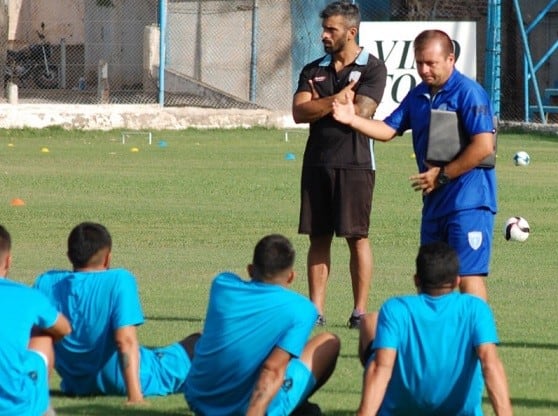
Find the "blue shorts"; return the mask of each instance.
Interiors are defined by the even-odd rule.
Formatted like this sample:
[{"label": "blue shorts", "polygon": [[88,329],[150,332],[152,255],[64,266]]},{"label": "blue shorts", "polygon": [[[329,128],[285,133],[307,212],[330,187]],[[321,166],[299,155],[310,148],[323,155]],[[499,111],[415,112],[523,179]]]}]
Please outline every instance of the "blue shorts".
[{"label": "blue shorts", "polygon": [[313,374],[307,366],[299,359],[292,359],[287,368],[283,384],[278,392],[268,407],[267,416],[288,415],[311,394],[316,384],[316,380]]},{"label": "blue shorts", "polygon": [[45,355],[38,351],[32,350],[27,350],[24,366],[24,370],[27,374],[29,378],[25,384],[25,397],[21,397],[20,407],[10,409],[16,413],[9,413],[11,414],[41,415],[47,411],[49,406],[49,387],[47,363],[47,359]]},{"label": "blue shorts", "polygon": [[[144,396],[161,396],[181,392],[187,375],[191,366],[191,362],[184,348],[178,342],[167,346],[155,348],[140,347],[140,382]],[[103,367],[97,375],[96,382],[98,391],[91,391],[92,394],[126,395],[126,386],[123,377],[117,353],[115,352]]]},{"label": "blue shorts", "polygon": [[431,220],[423,220],[421,226],[421,244],[439,241],[447,242],[457,252],[460,263],[460,276],[488,275],[489,271],[494,225],[494,213],[487,209],[472,209],[456,212],[444,217]]}]

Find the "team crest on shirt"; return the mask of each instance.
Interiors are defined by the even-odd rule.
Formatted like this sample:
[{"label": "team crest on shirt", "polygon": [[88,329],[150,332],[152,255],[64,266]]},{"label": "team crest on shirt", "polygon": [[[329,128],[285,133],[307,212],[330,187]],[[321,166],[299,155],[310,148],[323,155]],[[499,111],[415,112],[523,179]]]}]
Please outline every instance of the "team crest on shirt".
[{"label": "team crest on shirt", "polygon": [[476,250],[481,246],[482,242],[482,232],[478,231],[473,231],[468,233],[468,240],[470,247],[474,250]]}]

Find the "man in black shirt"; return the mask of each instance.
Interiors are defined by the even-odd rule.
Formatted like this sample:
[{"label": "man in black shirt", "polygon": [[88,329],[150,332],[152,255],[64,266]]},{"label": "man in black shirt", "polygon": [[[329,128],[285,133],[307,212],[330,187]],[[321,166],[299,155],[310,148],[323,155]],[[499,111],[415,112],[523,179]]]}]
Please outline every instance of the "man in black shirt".
[{"label": "man in black shirt", "polygon": [[364,117],[371,118],[381,100],[386,82],[386,68],[384,63],[357,44],[356,39],[360,22],[360,13],[357,6],[348,2],[337,1],[328,5],[320,14],[322,21],[322,40],[326,55],[304,67],[300,75],[298,87],[293,99],[293,117],[296,123],[310,123],[310,132],[304,155],[301,184],[301,203],[299,233],[309,235],[308,272],[310,297],[319,311],[318,325],[325,324],[324,312],[326,288],[330,265],[330,252],[333,235],[346,238],[350,252],[350,270],[354,303],[354,308],[348,323],[350,328],[359,327],[360,317],[366,312],[368,295],[372,276],[372,255],[368,238],[372,197],[375,179],[375,164],[373,152],[373,142],[363,135],[334,120],[331,114],[334,99],[344,102],[347,98],[353,100],[356,113]]}]

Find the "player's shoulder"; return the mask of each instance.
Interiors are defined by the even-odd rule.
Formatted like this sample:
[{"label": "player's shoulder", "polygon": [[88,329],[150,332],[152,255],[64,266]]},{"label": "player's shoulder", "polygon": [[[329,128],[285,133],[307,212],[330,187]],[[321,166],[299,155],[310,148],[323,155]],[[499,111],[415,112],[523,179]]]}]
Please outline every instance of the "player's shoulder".
[{"label": "player's shoulder", "polygon": [[385,304],[396,305],[417,302],[419,298],[417,294],[402,294],[404,295],[399,295],[393,296],[389,298],[384,302]]},{"label": "player's shoulder", "polygon": [[383,61],[371,53],[370,51],[365,48],[364,47],[359,58],[363,58],[361,59],[363,60],[357,59],[357,63],[361,63],[366,65],[367,67],[374,68],[386,68],[384,61]]},{"label": "player's shoulder", "polygon": [[289,288],[285,288],[285,291],[293,302],[294,303],[300,305],[296,307],[303,307],[310,310],[315,309],[315,305],[312,303],[308,297]]},{"label": "player's shoulder", "polygon": [[232,284],[234,285],[245,282],[241,279],[241,277],[236,274],[232,272],[227,271],[223,271],[218,274],[213,278],[212,285],[230,285]]},{"label": "player's shoulder", "polygon": [[0,278],[0,290],[2,290],[2,288],[9,288],[16,291],[27,291],[32,289],[27,285],[21,282],[14,281],[7,278]]},{"label": "player's shoulder", "polygon": [[328,67],[331,61],[331,57],[328,55],[324,55],[308,63],[303,66],[302,72],[311,72],[324,69]]},{"label": "player's shoulder", "polygon": [[450,86],[453,82],[455,88],[462,93],[466,93],[471,94],[471,93],[480,94],[484,95],[486,93],[484,89],[480,83],[466,75],[455,69],[454,72],[450,78]]},{"label": "player's shoulder", "polygon": [[386,313],[405,313],[409,310],[414,310],[420,302],[419,296],[412,294],[414,295],[400,295],[389,298],[382,304],[381,309]]},{"label": "player's shoulder", "polygon": [[22,282],[19,282],[4,278],[0,279],[0,290],[4,296],[8,296],[14,299],[17,299],[20,305],[27,305],[26,307],[34,308],[46,303],[50,303],[44,293],[36,287],[32,287]]},{"label": "player's shoulder", "polygon": [[91,282],[91,285],[105,287],[122,287],[137,286],[137,281],[136,277],[130,270],[123,268],[109,268],[111,269],[92,271],[74,272],[73,274],[75,279]]},{"label": "player's shoulder", "polygon": [[35,285],[40,284],[53,284],[68,277],[70,275],[74,273],[70,270],[58,269],[53,269],[45,272],[41,274],[37,277],[35,281]]},{"label": "player's shoulder", "polygon": [[113,280],[115,282],[136,283],[136,277],[130,270],[123,268],[112,268],[114,269],[109,269],[99,272],[103,274],[103,279],[109,280]]}]

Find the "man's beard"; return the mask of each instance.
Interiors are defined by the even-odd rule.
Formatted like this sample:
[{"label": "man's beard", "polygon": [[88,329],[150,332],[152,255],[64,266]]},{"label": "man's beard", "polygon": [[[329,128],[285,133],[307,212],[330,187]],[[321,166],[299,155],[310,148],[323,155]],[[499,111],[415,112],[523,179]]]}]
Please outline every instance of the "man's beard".
[{"label": "man's beard", "polygon": [[338,41],[340,42],[336,44],[335,42],[330,43],[326,45],[327,44],[323,43],[324,51],[329,54],[334,54],[339,52],[343,50],[347,42],[343,41]]}]

